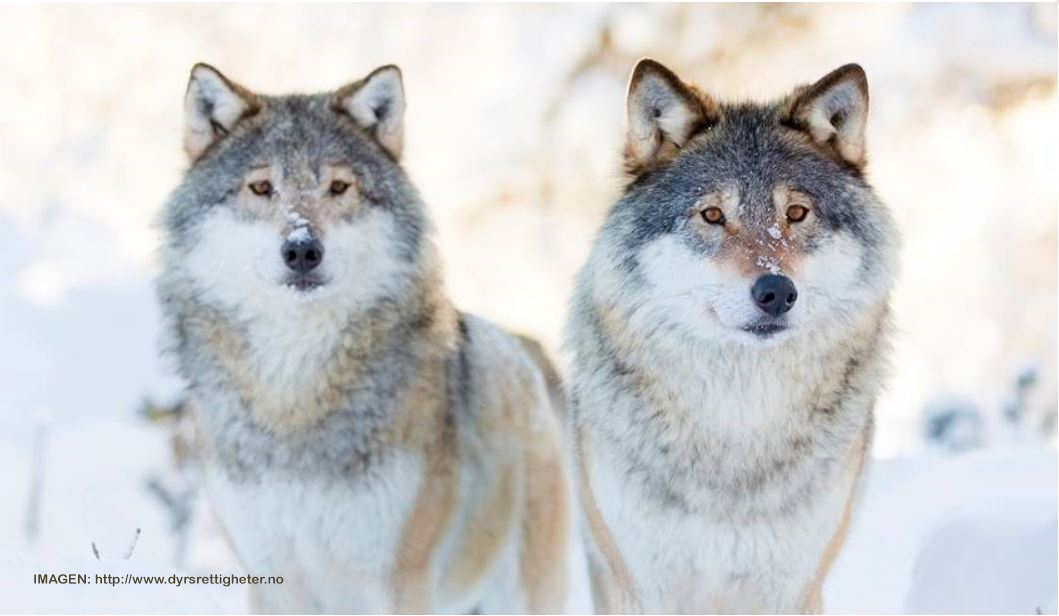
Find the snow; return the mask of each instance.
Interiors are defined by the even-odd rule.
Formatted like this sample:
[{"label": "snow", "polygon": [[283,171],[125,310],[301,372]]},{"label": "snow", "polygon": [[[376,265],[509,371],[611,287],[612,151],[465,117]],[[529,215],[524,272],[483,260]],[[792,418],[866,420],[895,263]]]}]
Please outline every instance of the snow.
[{"label": "snow", "polygon": [[[1056,612],[1057,455],[1053,449],[988,449],[954,456],[877,459],[869,466],[867,484],[847,542],[825,586],[825,603],[830,613],[1031,613],[1037,610]],[[123,420],[56,427],[49,432],[40,531],[37,541],[28,541],[24,531],[33,443],[24,431],[7,431],[0,439],[0,460],[13,480],[0,484],[0,552],[0,612],[46,613],[58,611],[140,613],[246,612],[246,587],[211,585],[68,586],[32,584],[34,573],[65,573],[158,575],[243,574],[201,497],[194,504],[187,557],[181,565],[174,564],[178,541],[161,506],[144,486],[148,475],[165,474],[167,445],[163,431]],[[585,614],[592,605],[580,545],[572,547],[576,560],[570,611]],[[123,559],[138,527],[143,530],[129,559]],[[101,562],[92,557],[92,542],[99,547]]]},{"label": "snow", "polygon": [[290,224],[297,227],[307,226],[310,222],[299,213],[294,211],[292,211],[287,213],[287,219]]},{"label": "snow", "polygon": [[760,267],[768,270],[771,274],[778,275],[781,271],[777,257],[761,255],[757,257],[756,264]]},{"label": "snow", "polygon": [[1054,604],[1056,598],[1057,460],[1054,450],[998,449],[973,454],[876,462],[849,537],[825,589],[826,606],[834,613],[1030,613]]},{"label": "snow", "polygon": [[[896,297],[894,371],[877,409],[878,429],[871,475],[849,537],[824,591],[830,612],[1056,612],[1056,455],[1053,442],[1056,402],[1056,5],[699,5],[459,6],[0,6],[5,21],[20,24],[0,38],[0,67],[13,85],[0,92],[0,334],[0,612],[246,612],[245,587],[33,586],[34,572],[209,574],[240,573],[204,500],[196,497],[183,543],[170,514],[145,485],[153,478],[180,492],[195,485],[173,468],[170,438],[135,414],[144,399],[173,401],[180,385],[157,352],[159,316],[151,286],[159,237],[150,224],[184,168],[179,139],[183,85],[194,61],[213,61],[231,77],[268,93],[331,87],[357,79],[381,63],[401,64],[409,97],[406,165],[435,219],[449,290],[458,305],[535,336],[556,352],[572,279],[620,185],[622,105],[629,69],[641,55],[663,58],[687,78],[726,98],[769,97],[854,59],[866,66],[871,86],[869,179],[896,214],[905,242]],[[925,411],[963,409],[944,455],[922,436]],[[580,567],[572,607],[585,611],[589,593]],[[296,232],[308,222],[292,211],[287,221]],[[1017,431],[1005,417],[1013,403],[1021,422]],[[38,514],[30,513],[36,478],[40,479]],[[138,528],[143,530],[128,561],[122,558]],[[1027,364],[1039,378],[1023,384]]]},{"label": "snow", "polygon": [[[130,417],[125,420],[101,420],[48,425],[39,532],[35,540],[28,539],[25,532],[33,450],[32,430],[7,428],[0,440],[0,462],[4,463],[6,480],[0,487],[0,585],[0,613],[91,612],[150,613],[246,611],[245,588],[214,586],[122,585],[33,585],[33,574],[84,573],[94,581],[97,574],[171,575],[180,573],[203,575],[239,572],[203,502],[197,503],[194,547],[186,567],[173,565],[177,546],[166,512],[144,486],[149,476],[164,474],[170,465],[168,444],[162,431]],[[129,559],[125,558],[138,528],[142,530]],[[92,544],[97,547],[101,560],[94,558]]]},{"label": "snow", "polygon": [[307,242],[312,238],[306,226],[299,226],[289,232],[286,238],[288,242]]}]

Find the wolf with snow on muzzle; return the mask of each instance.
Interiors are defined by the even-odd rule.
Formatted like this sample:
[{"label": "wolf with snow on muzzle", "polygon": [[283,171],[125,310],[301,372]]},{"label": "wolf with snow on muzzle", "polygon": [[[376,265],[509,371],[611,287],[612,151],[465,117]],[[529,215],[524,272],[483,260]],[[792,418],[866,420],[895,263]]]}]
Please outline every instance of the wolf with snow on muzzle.
[{"label": "wolf with snow on muzzle", "polygon": [[847,65],[777,101],[765,103],[724,103],[687,84],[659,63],[645,59],[635,67],[628,90],[625,162],[632,180],[608,215],[579,278],[567,326],[566,345],[572,357],[570,385],[579,485],[598,612],[821,612],[821,586],[845,536],[872,438],[872,408],[883,381],[889,327],[888,302],[895,273],[897,236],[892,218],[865,179],[865,125],[868,109],[867,80],[859,65]]},{"label": "wolf with snow on muzzle", "polygon": [[571,504],[561,448],[558,417],[545,375],[552,373],[514,337],[483,320],[455,310],[444,293],[441,271],[424,205],[400,164],[405,100],[400,70],[388,65],[339,90],[315,95],[264,96],[237,85],[206,64],[194,67],[186,93],[184,145],[192,163],[163,211],[163,270],[157,286],[167,325],[167,346],[188,385],[211,503],[248,574],[283,577],[283,583],[252,587],[252,609],[270,612],[556,612],[564,603]]}]

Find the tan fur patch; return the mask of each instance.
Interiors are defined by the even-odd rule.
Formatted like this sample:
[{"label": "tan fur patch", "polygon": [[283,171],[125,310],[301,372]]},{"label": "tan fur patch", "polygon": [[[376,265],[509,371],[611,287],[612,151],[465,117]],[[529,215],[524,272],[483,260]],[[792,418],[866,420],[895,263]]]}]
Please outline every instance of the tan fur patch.
[{"label": "tan fur patch", "polygon": [[[237,331],[228,326],[220,316],[205,312],[200,316],[187,322],[186,326],[198,332],[210,347],[256,421],[276,434],[287,434],[299,431],[318,422],[339,407],[350,388],[361,376],[358,368],[372,352],[391,324],[392,315],[379,315],[369,322],[361,322],[341,333],[340,342],[315,378],[307,383],[296,405],[276,400],[269,383],[262,382],[245,359],[245,342]],[[431,327],[423,333],[424,340],[419,343],[421,361],[439,361],[440,354],[450,347],[455,336],[456,319],[454,310],[434,284],[422,299],[422,313],[431,315]]]},{"label": "tan fur patch", "polygon": [[556,613],[562,610],[567,591],[567,567],[559,565],[565,562],[570,532],[570,510],[565,473],[559,448],[560,437],[556,432],[545,435],[527,434],[526,471],[525,491],[527,495],[523,520],[523,537],[521,549],[521,578],[527,601],[527,608],[530,613]]},{"label": "tan fur patch", "polygon": [[515,337],[529,355],[533,362],[542,373],[544,377],[552,407],[560,419],[566,416],[566,402],[562,378],[556,369],[543,346],[536,340],[526,335],[516,335]]},{"label": "tan fur patch", "polygon": [[815,576],[806,589],[802,612],[808,614],[818,614],[823,612],[822,588],[827,575],[837,556],[844,542],[849,530],[854,502],[869,446],[867,429],[854,442],[846,464],[847,472],[851,477],[849,490],[840,520],[822,555]]},{"label": "tan fur patch", "polygon": [[442,584],[446,594],[463,594],[481,581],[495,561],[511,531],[516,518],[519,486],[514,467],[505,466],[494,476],[480,505],[473,510],[468,521],[468,530],[458,548],[458,554],[451,569],[445,572]]},{"label": "tan fur patch", "polygon": [[392,585],[395,599],[394,608],[397,613],[425,613],[430,610],[431,590],[431,566],[434,554],[448,527],[455,507],[458,490],[458,472],[452,449],[440,442],[426,452],[424,459],[424,467],[429,470],[422,475],[419,492],[414,503],[411,514],[405,522],[396,556]]},{"label": "tan fur patch", "polygon": [[456,425],[443,415],[445,401],[436,395],[436,391],[444,391],[445,368],[441,357],[428,357],[419,367],[419,377],[401,405],[402,413],[391,437],[395,444],[412,451],[422,452],[423,471],[418,492],[411,513],[404,523],[396,555],[392,583],[395,598],[394,609],[400,613],[423,613],[430,610],[433,557],[451,523],[459,490]]},{"label": "tan fur patch", "polygon": [[[319,232],[337,223],[351,221],[361,208],[362,196],[356,176],[347,164],[325,164],[318,170],[309,167],[309,161],[301,161],[289,177],[284,177],[278,165],[258,167],[248,173],[237,199],[238,207],[246,211],[255,220],[271,220],[288,233],[299,226],[306,226]],[[253,194],[248,185],[260,181],[269,181],[275,192],[270,196]],[[331,184],[336,181],[349,185],[341,195],[330,195]]]},{"label": "tan fur patch", "polygon": [[[457,313],[444,297],[440,285],[426,285],[429,290],[420,299],[423,333],[414,343],[415,379],[400,395],[392,422],[377,435],[378,445],[405,451],[420,458],[423,468],[413,506],[403,522],[390,579],[396,613],[424,613],[434,608],[437,577],[441,576],[441,595],[463,594],[489,574],[514,531],[521,535],[519,573],[529,610],[554,613],[562,609],[566,594],[565,557],[569,539],[569,502],[561,459],[559,429],[553,424],[536,425],[530,416],[533,408],[548,402],[530,363],[518,348],[520,368],[512,371],[498,369],[489,386],[496,392],[483,394],[492,406],[476,413],[472,433],[483,439],[481,456],[498,468],[477,504],[470,504],[465,535],[458,540],[451,563],[438,563],[439,549],[446,543],[461,509],[461,424],[445,415],[447,378],[446,363],[457,344]],[[345,334],[342,342],[296,405],[270,403],[269,390],[246,359],[247,345],[241,332],[227,325],[219,315],[205,315],[185,324],[205,341],[256,421],[277,434],[304,429],[339,408],[350,386],[355,386],[361,362],[370,356],[390,324],[386,315]],[[436,271],[427,278],[440,277]]]},{"label": "tan fur patch", "polygon": [[262,383],[243,358],[245,351],[243,343],[232,330],[211,319],[198,325],[206,332],[206,340],[215,349],[218,359],[232,380],[255,420],[278,435],[299,431],[321,420],[338,407],[350,385],[359,377],[357,368],[373,347],[377,327],[368,327],[344,333],[340,344],[317,378],[310,382],[297,405],[276,404],[267,383]]},{"label": "tan fur patch", "polygon": [[627,613],[640,611],[638,601],[633,594],[635,586],[622,557],[596,503],[588,477],[588,444],[583,430],[578,429],[576,437],[576,452],[578,468],[578,486],[582,509],[594,544],[602,557],[606,567],[603,571],[592,562],[591,572],[594,602],[597,613]]},{"label": "tan fur patch", "polygon": [[752,279],[767,273],[782,273],[789,274],[796,271],[803,258],[801,242],[793,239],[775,240],[764,231],[756,234],[745,232],[729,237],[722,246],[715,258],[715,262],[725,264],[745,278]]},{"label": "tan fur patch", "polygon": [[[792,205],[801,205],[813,210],[807,195],[778,184],[773,191],[775,210],[774,219],[765,221],[745,221],[740,218],[740,198],[738,186],[730,185],[702,196],[689,213],[694,215],[692,220],[694,229],[705,238],[717,237],[719,230],[723,230],[724,239],[714,261],[727,266],[745,278],[755,278],[765,273],[777,272],[789,274],[796,271],[803,259],[804,247],[804,231],[811,222],[812,213],[804,222],[792,223],[787,220],[786,209]],[[709,208],[719,208],[725,217],[724,226],[709,224],[702,219],[701,213]]]}]

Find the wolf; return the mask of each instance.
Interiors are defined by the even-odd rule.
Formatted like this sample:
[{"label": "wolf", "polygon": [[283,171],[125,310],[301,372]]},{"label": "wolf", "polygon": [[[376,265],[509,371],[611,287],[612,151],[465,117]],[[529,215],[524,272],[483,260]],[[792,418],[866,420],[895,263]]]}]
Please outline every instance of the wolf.
[{"label": "wolf", "polygon": [[446,297],[432,227],[423,202],[400,163],[404,131],[405,92],[400,69],[388,65],[334,91],[310,95],[271,96],[254,93],[204,63],[192,69],[184,101],[184,146],[191,164],[165,206],[160,223],[164,237],[157,289],[165,320],[165,346],[187,384],[210,502],[242,564],[251,575],[283,577],[282,583],[253,587],[252,609],[269,612],[558,612],[564,605],[573,495],[561,441],[560,416],[546,378],[553,371],[513,336],[482,319],[458,311]]},{"label": "wolf", "polygon": [[604,222],[576,284],[564,339],[570,358],[570,404],[576,473],[584,517],[594,599],[599,612],[730,612],[798,613],[822,611],[821,586],[844,540],[872,438],[873,404],[884,379],[890,326],[888,300],[896,273],[897,232],[892,218],[865,178],[865,125],[868,108],[867,76],[858,65],[847,65],[772,102],[726,103],[684,82],[663,64],[644,58],[631,73],[627,102],[628,129],[624,157],[630,181]]}]

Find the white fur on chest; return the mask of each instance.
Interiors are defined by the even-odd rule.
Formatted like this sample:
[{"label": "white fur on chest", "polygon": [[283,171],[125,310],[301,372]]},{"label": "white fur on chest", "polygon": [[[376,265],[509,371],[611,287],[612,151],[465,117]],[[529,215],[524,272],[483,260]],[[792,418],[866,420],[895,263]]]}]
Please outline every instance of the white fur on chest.
[{"label": "white fur on chest", "polygon": [[341,335],[342,315],[323,307],[314,306],[311,310],[277,310],[276,314],[265,314],[249,331],[247,364],[254,367],[259,385],[269,392],[268,400],[271,405],[282,408],[297,407],[303,392],[311,388],[326,370],[327,365],[342,342]]},{"label": "white fur on chest", "polygon": [[201,301],[222,311],[229,323],[246,328],[247,355],[243,360],[267,395],[270,405],[279,409],[298,405],[301,395],[321,378],[327,364],[343,342],[344,331],[356,317],[376,305],[380,298],[404,294],[415,267],[400,255],[399,231],[391,213],[373,208],[349,223],[337,224],[323,233],[327,256],[317,271],[327,283],[313,291],[299,292],[283,282],[289,271],[279,256],[283,235],[274,220],[245,220],[229,208],[216,208],[202,224],[194,250],[174,259],[193,286]]},{"label": "white fur on chest", "polygon": [[[691,511],[667,502],[635,473],[629,475],[629,462],[604,439],[591,437],[596,426],[634,448],[654,437],[629,417],[649,415],[642,405],[649,400],[664,400],[667,406],[665,434],[668,448],[691,462],[691,457],[706,455],[710,462],[697,464],[698,472],[715,474],[704,478],[728,482],[753,476],[793,452],[790,443],[811,433],[807,409],[817,402],[818,387],[843,366],[841,358],[830,358],[825,349],[795,339],[771,349],[731,346],[703,348],[673,337],[669,345],[656,344],[627,359],[649,376],[653,394],[614,391],[611,381],[583,381],[583,404],[589,439],[588,477],[600,512],[634,584],[643,610],[651,612],[716,612],[797,611],[803,609],[806,589],[816,574],[823,554],[842,517],[854,478],[847,469],[833,468],[833,479],[814,487],[808,498],[794,507],[780,506],[819,472],[814,463],[792,468],[752,494],[712,489],[685,481],[669,486],[691,506]],[[812,459],[844,456],[851,442],[816,444],[805,455]],[[668,481],[658,468],[645,471],[659,481]],[[775,512],[767,515],[749,513],[757,506]],[[718,517],[717,510],[731,512]]]},{"label": "white fur on chest", "polygon": [[811,506],[793,511],[789,515],[748,520],[738,519],[718,520],[668,507],[625,481],[618,470],[623,464],[601,443],[593,444],[589,468],[589,479],[598,507],[636,587],[635,594],[646,612],[696,613],[710,612],[799,611],[806,587],[816,573],[822,554],[840,519],[849,485],[848,480],[830,487],[825,493],[818,494]]},{"label": "white fur on chest", "polygon": [[394,610],[391,583],[394,555],[400,542],[402,525],[411,510],[419,484],[420,462],[410,457],[396,457],[384,463],[388,466],[371,479],[305,478],[266,472],[260,480],[234,481],[220,470],[209,471],[207,484],[213,506],[224,525],[240,559],[250,575],[285,577],[282,586],[263,587],[267,610],[314,612],[386,612]]}]

